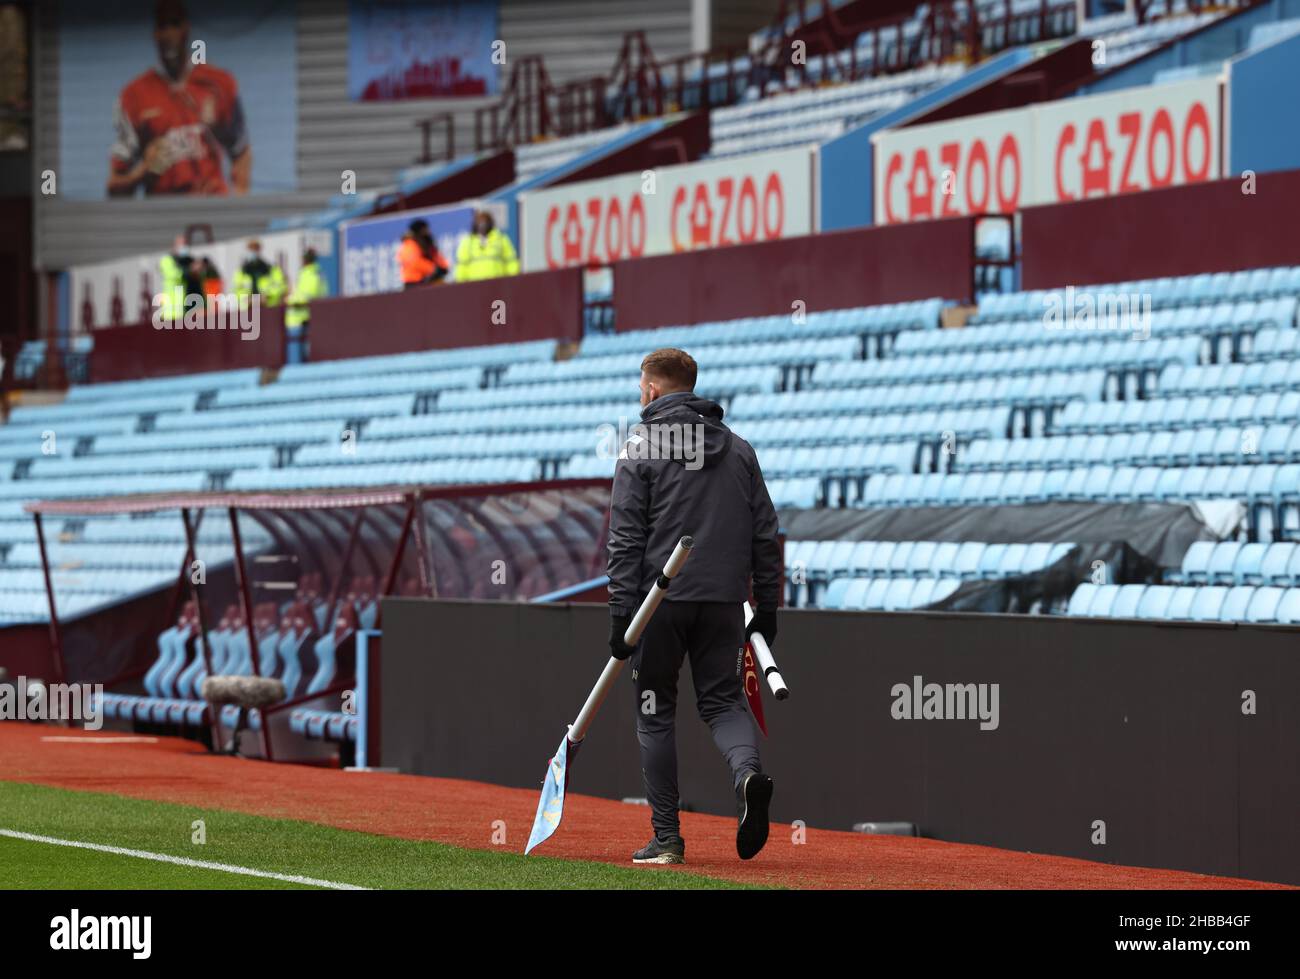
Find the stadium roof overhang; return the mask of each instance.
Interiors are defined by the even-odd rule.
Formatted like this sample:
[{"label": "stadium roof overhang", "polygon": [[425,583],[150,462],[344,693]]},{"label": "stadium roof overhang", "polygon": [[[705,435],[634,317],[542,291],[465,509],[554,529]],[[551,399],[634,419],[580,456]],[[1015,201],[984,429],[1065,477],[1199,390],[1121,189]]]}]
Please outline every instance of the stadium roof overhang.
[{"label": "stadium roof overhang", "polygon": [[578,490],[594,487],[609,488],[611,480],[603,478],[449,486],[399,485],[360,489],[343,487],[334,489],[243,492],[209,491],[40,500],[25,504],[24,509],[33,514],[51,516],[81,516],[127,514],[187,509],[296,510],[364,507],[422,500],[482,497],[555,490]]}]

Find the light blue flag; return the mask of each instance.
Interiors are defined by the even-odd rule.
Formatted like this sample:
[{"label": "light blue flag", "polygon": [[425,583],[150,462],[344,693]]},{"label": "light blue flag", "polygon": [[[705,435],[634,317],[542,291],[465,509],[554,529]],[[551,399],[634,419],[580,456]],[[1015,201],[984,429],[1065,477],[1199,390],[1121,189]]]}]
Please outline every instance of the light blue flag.
[{"label": "light blue flag", "polygon": [[[548,767],[548,771],[542,789],[535,819],[525,853],[529,853],[552,835],[559,826],[563,813],[570,749],[567,732]],[[577,746],[573,747],[575,755]]]}]

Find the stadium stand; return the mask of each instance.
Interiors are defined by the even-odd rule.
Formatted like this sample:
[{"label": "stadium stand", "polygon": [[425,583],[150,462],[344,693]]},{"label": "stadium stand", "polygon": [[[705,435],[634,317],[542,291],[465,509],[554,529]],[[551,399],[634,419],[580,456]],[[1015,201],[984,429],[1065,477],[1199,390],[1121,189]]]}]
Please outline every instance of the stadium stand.
[{"label": "stadium stand", "polygon": [[[1300,267],[1095,286],[1093,293],[1152,296],[1148,345],[1125,339],[1142,315],[1100,320],[1067,334],[1023,329],[1056,294],[1039,291],[992,297],[962,330],[937,330],[942,301],[810,314],[799,339],[790,339],[788,318],[773,317],[589,337],[576,356],[558,361],[553,341],[287,366],[272,384],[252,370],[72,388],[63,405],[15,409],[0,449],[11,470],[0,494],[9,501],[174,489],[287,490],[416,483],[501,482],[611,475],[614,453],[593,451],[596,428],[634,424],[636,409],[626,394],[644,349],[688,343],[702,365],[701,390],[725,404],[737,431],[756,444],[779,506],[895,508],[1065,501],[1237,499],[1248,506],[1251,533],[1263,542],[1300,533],[1300,433],[1294,336]],[[165,582],[176,556],[155,546],[142,526],[136,537],[122,537],[115,521],[83,521],[78,541],[56,541],[49,550],[62,588],[103,599]],[[6,616],[38,606],[39,558],[16,510],[5,522]],[[1021,542],[1005,563],[979,565],[983,577],[1022,573],[1048,544]],[[843,562],[824,568],[825,582],[870,571],[872,564],[840,547]],[[71,455],[40,455],[36,434],[55,423]],[[933,587],[903,596],[901,584],[888,597],[889,608],[933,603],[941,596]],[[845,592],[846,584],[825,595],[829,604],[885,601],[884,592]],[[959,448],[947,459],[929,453],[937,434],[955,432]],[[965,573],[942,562],[929,568],[939,580]],[[923,549],[955,560],[959,550],[935,544]],[[805,601],[814,602],[823,570],[818,566]],[[743,366],[737,363],[734,344],[745,337]]]},{"label": "stadium stand", "polygon": [[712,157],[719,158],[832,139],[880,114],[907,104],[917,97],[961,75],[965,69],[957,64],[930,65],[914,71],[777,95],[715,110],[711,115]]},{"label": "stadium stand", "polygon": [[[1020,290],[1015,219],[977,223],[973,255],[1003,265],[969,292],[898,303],[814,310],[795,326],[789,315],[743,316],[615,333],[619,290],[612,267],[587,268],[581,344],[551,339],[91,384],[92,334],[58,335],[53,345],[69,386],[62,401],[16,400],[0,439],[0,624],[36,625],[50,618],[41,544],[25,504],[152,494],[265,493],[301,498],[320,491],[609,479],[623,434],[638,418],[634,375],[648,349],[682,345],[699,361],[699,392],[720,401],[734,430],[755,445],[774,501],[797,533],[786,542],[787,600],[794,607],[848,610],[972,609],[1086,616],[1295,623],[1300,612],[1300,266],[1263,267],[1086,285],[1099,307],[1080,320],[1068,289]],[[473,197],[503,206],[518,237],[517,192],[564,184],[575,171],[640,142],[647,151],[668,121],[706,112],[708,139],[679,157],[738,166],[785,146],[826,146],[887,116],[901,126],[1008,48],[1030,63],[1058,41],[1104,41],[1102,76],[1259,4],[1151,3],[1142,12],[1077,21],[1077,5],[1026,0],[973,0],[931,6],[854,33],[823,23],[806,65],[773,60],[804,18],[753,30],[746,50],[630,67],[623,76],[549,87],[537,99],[548,119],[538,130],[506,125],[470,153],[382,172],[360,193],[331,195],[324,208],[274,220],[270,227],[338,230],[357,217],[400,211],[505,148],[512,151],[513,179]],[[207,632],[213,672],[262,672],[285,679],[291,731],[311,741],[356,741],[357,720],[309,701],[348,677],[358,634],[377,626],[380,586],[375,570],[347,569],[332,588],[309,571],[277,602],[232,603]],[[44,547],[60,618],[78,620],[173,586],[188,551],[183,526],[172,513],[50,515]],[[215,720],[198,695],[205,673],[196,608],[173,606],[137,692],[113,694],[109,711],[122,720],[202,729]],[[1201,515],[1202,540],[1134,559],[1122,525],[1104,539],[1014,523],[954,529],[964,515],[1069,508],[1171,507]],[[1155,83],[1220,74],[1225,57],[1288,42],[1299,24],[1277,4],[1277,16],[1154,75]],[[210,567],[229,571],[238,547],[225,520],[202,521],[196,541]],[[18,347],[11,376],[28,387],[43,380],[51,343],[33,338]],[[559,92],[571,97],[585,86],[604,95],[599,111],[560,118]],[[252,560],[276,550],[274,535],[250,523],[239,548]],[[964,92],[981,111],[1004,107],[1005,95],[974,82]],[[528,112],[523,92],[503,96],[517,118]],[[579,584],[552,580],[533,595]],[[833,199],[847,185],[817,185]],[[407,567],[395,587],[414,587]],[[1094,562],[1111,577],[1089,578]]]},{"label": "stadium stand", "polygon": [[[588,337],[576,355],[559,361],[552,341],[286,366],[271,384],[255,370],[74,387],[61,405],[16,408],[0,439],[0,453],[9,468],[0,496],[11,505],[4,524],[5,616],[36,617],[41,585],[38,554],[16,506],[29,499],[178,490],[299,490],[356,486],[511,482],[611,475],[614,453],[593,451],[598,426],[628,427],[637,416],[627,392],[644,349],[688,343],[701,365],[701,391],[722,401],[736,429],[757,446],[778,505],[789,507],[905,508],[1061,501],[1234,500],[1248,506],[1251,536],[1266,542],[1300,533],[1300,416],[1295,334],[1300,267],[1091,286],[1094,295],[1151,296],[1150,319],[1132,310],[1056,330],[1025,328],[1059,293],[1037,291],[989,297],[963,330],[937,330],[942,301],[812,313],[794,340],[786,316]],[[139,525],[137,536],[122,536],[118,521],[94,519],[49,548],[59,588],[100,601],[164,583],[175,566],[175,528],[164,549]],[[43,455],[38,433],[55,424],[66,451]],[[827,582],[871,567],[846,559],[826,570]],[[932,453],[943,432],[954,432],[957,448],[948,458]],[[827,602],[885,599],[837,587]],[[938,600],[932,588],[907,595],[906,603]],[[1137,346],[1127,337],[1141,325],[1152,342]],[[931,568],[940,579],[957,573],[957,565]],[[905,602],[899,585],[889,599],[891,607]],[[737,362],[734,345],[744,337],[744,357]],[[999,563],[989,575],[1018,573]]]}]

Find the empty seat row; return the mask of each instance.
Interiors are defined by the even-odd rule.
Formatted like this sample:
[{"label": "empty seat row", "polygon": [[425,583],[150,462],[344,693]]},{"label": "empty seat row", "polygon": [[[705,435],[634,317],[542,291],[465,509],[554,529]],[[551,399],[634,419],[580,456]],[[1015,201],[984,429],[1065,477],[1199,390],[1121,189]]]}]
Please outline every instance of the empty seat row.
[{"label": "empty seat row", "polygon": [[[1118,339],[1158,339],[1239,334],[1241,346],[1248,347],[1252,333],[1296,326],[1297,301],[1294,295],[1254,302],[1230,303],[1156,310],[1103,309],[1087,318],[1061,316],[1056,319],[1045,319],[1046,307],[1041,307],[1030,317],[1015,319],[975,316],[964,329],[940,331],[927,337],[901,336],[893,352],[899,356],[963,350],[1005,350],[1075,341],[1097,343]],[[985,303],[995,300],[1000,294],[991,294]]]},{"label": "empty seat row", "polygon": [[146,493],[199,491],[207,488],[208,478],[206,472],[193,472],[138,474],[118,474],[109,479],[96,475],[82,476],[74,472],[57,478],[25,479],[16,481],[0,480],[0,501],[29,501],[47,499],[97,498],[138,493]]},{"label": "empty seat row", "polygon": [[1015,377],[983,378],[942,386],[932,384],[912,383],[864,388],[835,388],[796,392],[786,392],[760,397],[738,395],[731,407],[735,417],[758,418],[878,413],[895,413],[907,408],[983,408],[1006,405],[1064,405],[1072,399],[1099,399],[1107,382],[1104,370],[1074,372],[1062,371]]},{"label": "empty seat row", "polygon": [[[588,356],[580,355],[566,361],[551,363],[526,363],[509,367],[499,381],[504,385],[566,382],[583,379],[636,377],[639,373],[644,352],[634,351],[629,353]],[[763,365],[800,366],[826,361],[851,360],[860,353],[860,345],[854,336],[833,336],[771,341],[757,340],[745,344],[743,360],[747,366]],[[719,370],[736,365],[739,359],[734,345],[718,342],[708,343],[694,342],[689,348],[701,371]]]},{"label": "empty seat row", "polygon": [[913,469],[916,452],[915,446],[908,443],[849,443],[851,444],[816,448],[776,447],[763,450],[761,462],[765,474],[782,477],[823,476],[834,474],[865,475],[869,473],[909,471]]},{"label": "empty seat row", "polygon": [[226,488],[233,491],[262,490],[270,491],[428,484],[434,485],[481,484],[534,481],[540,477],[537,460],[529,458],[489,458],[361,465],[338,463],[332,465],[302,466],[265,470],[239,470],[232,474]]},{"label": "empty seat row", "polygon": [[789,314],[700,323],[687,326],[667,326],[648,330],[632,331],[584,338],[581,349],[581,357],[631,352],[645,353],[662,347],[687,347],[714,344],[744,344],[755,342],[787,340],[793,332],[812,337],[874,334],[918,330],[936,330],[945,302],[939,298],[868,307],[808,311],[796,322]]},{"label": "empty seat row", "polygon": [[1036,573],[1060,560],[1076,546],[1068,543],[1008,543],[909,541],[806,541],[787,542],[785,557],[788,598],[797,605],[815,597],[821,584],[843,577],[913,577],[955,578],[965,580],[1007,578]]},{"label": "empty seat row", "polygon": [[221,409],[245,406],[277,406],[284,403],[309,401],[320,402],[363,396],[379,390],[390,396],[402,393],[434,393],[447,390],[479,388],[484,381],[484,373],[481,367],[466,367],[396,372],[379,379],[371,375],[312,377],[303,376],[257,387],[220,390],[210,406]]},{"label": "empty seat row", "polygon": [[1018,469],[1051,469],[1098,463],[1133,466],[1167,466],[1220,465],[1300,461],[1300,425],[1276,424],[1261,428],[1240,428],[1233,426],[1156,431],[1121,432],[1117,434],[1079,434],[1020,439],[977,439],[955,453],[953,468],[958,471],[976,471]]},{"label": "empty seat row", "polygon": [[1275,329],[1262,329],[1243,342],[1240,354],[1244,361],[1288,360],[1300,357],[1300,329],[1284,327]]},{"label": "empty seat row", "polygon": [[417,396],[409,393],[394,395],[384,394],[382,384],[376,381],[376,394],[369,397],[340,399],[319,403],[310,401],[281,404],[270,410],[264,406],[247,406],[178,412],[157,416],[154,428],[159,431],[198,431],[204,429],[226,429],[246,425],[281,424],[299,421],[313,423],[330,420],[371,419],[386,416],[410,415],[414,412]]},{"label": "empty seat row", "polygon": [[98,476],[115,477],[122,475],[165,473],[186,473],[269,467],[275,464],[276,454],[273,448],[191,448],[187,451],[176,449],[165,452],[144,452],[137,454],[66,456],[39,456],[30,463],[27,475],[33,479]]},{"label": "empty seat row", "polygon": [[[372,439],[368,433],[359,439],[347,440],[336,439],[331,443],[306,445],[294,455],[294,466],[308,466],[338,464],[363,464],[406,461],[415,462],[449,459],[475,459],[484,457],[527,456],[533,459],[565,458],[583,451],[597,451],[604,444],[613,442],[594,429],[570,428],[534,433],[448,435],[435,439],[426,438]],[[616,454],[620,446],[613,444],[612,451]]]},{"label": "empty seat row", "polygon": [[1135,369],[1155,369],[1176,362],[1194,364],[1200,351],[1196,339],[1174,337],[1146,345],[1117,339],[1095,345],[1073,341],[1052,346],[1029,347],[1006,351],[959,351],[862,361],[833,362],[816,367],[812,380],[813,387],[856,387],[917,381],[952,381],[975,377],[1030,374],[1056,370]]},{"label": "empty seat row", "polygon": [[183,412],[192,409],[198,399],[198,392],[168,393],[107,399],[93,402],[93,406],[76,400],[44,405],[18,405],[10,412],[10,423],[18,426],[41,425],[63,427],[64,422],[77,423],[92,414],[102,421],[106,419],[121,419],[124,424],[130,417],[145,414],[162,414]]},{"label": "empty seat row", "polygon": [[110,401],[135,400],[174,394],[195,394],[202,391],[225,391],[257,387],[261,382],[261,368],[245,368],[234,370],[188,374],[174,376],[74,385],[67,391],[65,402],[102,405]]},{"label": "empty seat row", "polygon": [[151,453],[175,450],[204,450],[247,447],[296,446],[312,442],[338,441],[343,425],[341,420],[316,422],[301,420],[297,421],[186,430],[155,431],[126,434],[104,434],[90,438],[88,454],[95,456],[135,453]]},{"label": "empty seat row", "polygon": [[[14,624],[32,622],[49,621],[48,597],[42,582],[36,584],[32,579],[16,580],[7,572],[0,570],[0,577],[4,582],[4,589],[0,591],[0,623]],[[121,596],[115,591],[95,592],[59,592],[56,599],[58,615],[64,620],[75,618],[118,600]]]},{"label": "empty seat row", "polygon": [[1175,467],[1137,467],[1098,464],[1057,469],[943,473],[874,475],[867,478],[860,506],[933,506],[1062,501],[1101,501],[1226,499],[1249,500],[1294,500],[1300,493],[1300,464]]},{"label": "empty seat row", "polygon": [[960,588],[960,583],[954,579],[925,578],[907,579],[873,578],[841,578],[830,583],[822,599],[821,607],[829,609],[899,611],[915,610],[944,601]]},{"label": "empty seat row", "polygon": [[[1114,294],[1150,296],[1153,307],[1158,309],[1218,303],[1227,300],[1257,300],[1300,295],[1300,266],[1293,266],[1143,280],[1079,287],[1077,293],[1087,292],[1094,295]],[[1063,296],[1062,290],[1035,290],[990,296],[980,306],[980,318],[1035,318],[1041,316],[1045,307],[1044,296]]]},{"label": "empty seat row", "polygon": [[1100,585],[1085,583],[1079,585],[1071,597],[1067,614],[1073,616],[1170,620],[1276,623],[1291,624],[1300,623],[1300,589],[1269,586],[1186,586],[1134,584],[1124,585]]},{"label": "empty seat row", "polygon": [[[727,420],[733,430],[756,446],[767,447],[790,444],[808,446],[835,445],[852,442],[941,440],[946,432],[959,433],[963,439],[1003,435],[1007,433],[1010,411],[1005,407],[978,409],[924,409],[875,414],[839,413],[831,424],[823,417],[769,417],[761,400],[741,396],[736,399]],[[798,401],[779,398],[795,412]],[[765,412],[757,418],[754,412]]]},{"label": "empty seat row", "polygon": [[1280,585],[1300,587],[1300,548],[1294,542],[1251,543],[1236,541],[1196,541],[1189,547],[1179,568],[1165,574],[1166,581],[1176,584],[1253,585]]},{"label": "empty seat row", "polygon": [[[126,435],[136,431],[138,426],[138,414],[102,417],[94,414],[89,409],[84,409],[79,417],[58,420],[55,445],[69,442],[74,445],[77,439],[84,436],[111,435]],[[25,422],[11,418],[10,422],[0,426],[0,452],[4,452],[7,457],[16,458],[30,454],[49,442],[50,425],[37,421]]]},{"label": "empty seat row", "polygon": [[[537,405],[580,404],[592,401],[608,401],[626,397],[629,390],[636,392],[637,377],[630,374],[624,377],[534,384],[469,390],[455,390],[443,393],[438,400],[439,409],[495,410],[502,407]],[[701,378],[697,389],[704,396],[713,398],[731,396],[741,392],[775,392],[780,388],[781,374],[779,367],[727,367],[711,372]]]},{"label": "empty seat row", "polygon": [[[961,65],[951,64],[929,65],[911,71],[861,79],[850,83],[775,95],[768,98],[715,109],[710,116],[717,126],[729,124],[741,119],[750,119],[767,115],[783,115],[820,105],[852,100],[864,96],[911,91],[915,88],[960,76],[964,70]],[[747,67],[748,58],[741,58],[741,62]]]},{"label": "empty seat row", "polygon": [[434,349],[396,354],[315,362],[285,366],[280,371],[279,380],[285,382],[311,381],[332,377],[368,376],[376,382],[375,387],[382,388],[382,380],[394,374],[466,367],[486,368],[530,361],[548,361],[554,359],[557,343],[554,339],[447,349]]},{"label": "empty seat row", "polygon": [[364,425],[363,434],[366,439],[396,439],[444,435],[501,434],[582,428],[603,433],[605,425],[623,433],[640,421],[641,408],[624,393],[624,397],[584,404],[571,404],[504,407],[489,411],[440,408],[437,412],[417,415],[387,415],[370,419]]},{"label": "empty seat row", "polygon": [[1051,431],[1058,434],[1131,432],[1143,430],[1197,428],[1238,423],[1244,425],[1266,425],[1272,422],[1300,422],[1300,390],[1278,393],[1156,398],[1147,400],[1104,402],[1073,401],[1055,413],[1050,424]]},{"label": "empty seat row", "polygon": [[[171,544],[102,542],[98,543],[70,542],[47,541],[46,549],[51,568],[72,573],[79,570],[136,569],[162,570],[176,577],[186,550],[185,544],[179,540]],[[35,541],[14,544],[0,564],[0,576],[9,568],[41,566],[39,545]],[[212,567],[234,559],[234,547],[228,543],[199,545],[199,556]],[[263,533],[259,542],[247,535],[241,536],[245,550],[250,556],[270,539]],[[174,522],[179,526],[179,516]]]},{"label": "empty seat row", "polygon": [[[1249,363],[1231,363],[1196,365],[1192,363],[1170,364],[1161,371],[1156,388],[1162,396],[1220,393],[1237,394],[1255,394],[1273,391],[1279,392],[1300,388],[1300,360],[1280,360],[1255,360]],[[1300,330],[1292,329],[1291,333],[1300,336]]]}]

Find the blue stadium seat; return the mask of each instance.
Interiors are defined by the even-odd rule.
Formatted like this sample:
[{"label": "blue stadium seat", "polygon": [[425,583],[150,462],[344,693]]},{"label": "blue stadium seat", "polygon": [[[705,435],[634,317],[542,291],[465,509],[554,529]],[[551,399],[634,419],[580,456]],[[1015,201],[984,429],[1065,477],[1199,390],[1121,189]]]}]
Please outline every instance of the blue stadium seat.
[{"label": "blue stadium seat", "polygon": [[1108,613],[1111,617],[1120,618],[1137,618],[1137,610],[1147,589],[1147,585],[1135,584],[1126,584],[1118,587],[1118,592]]},{"label": "blue stadium seat", "polygon": [[1247,612],[1255,593],[1256,589],[1250,586],[1237,585],[1228,589],[1219,613],[1220,621],[1237,622],[1246,621]]},{"label": "blue stadium seat", "polygon": [[1221,586],[1207,586],[1195,589],[1196,593],[1188,610],[1188,618],[1198,621],[1215,621],[1220,620],[1220,614],[1229,589]]},{"label": "blue stadium seat", "polygon": [[1133,614],[1135,618],[1152,619],[1165,619],[1169,617],[1169,610],[1177,589],[1171,586],[1154,585],[1146,588],[1142,594]]},{"label": "blue stadium seat", "polygon": [[1286,590],[1280,587],[1268,586],[1254,588],[1243,619],[1248,622],[1271,623],[1279,622],[1279,608]]},{"label": "blue stadium seat", "polygon": [[1196,586],[1176,586],[1165,611],[1165,617],[1172,620],[1186,620],[1192,618],[1191,609],[1197,595],[1201,589]]}]

